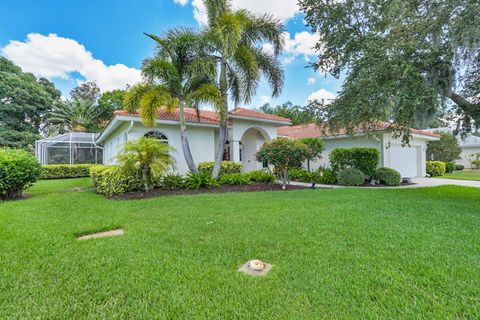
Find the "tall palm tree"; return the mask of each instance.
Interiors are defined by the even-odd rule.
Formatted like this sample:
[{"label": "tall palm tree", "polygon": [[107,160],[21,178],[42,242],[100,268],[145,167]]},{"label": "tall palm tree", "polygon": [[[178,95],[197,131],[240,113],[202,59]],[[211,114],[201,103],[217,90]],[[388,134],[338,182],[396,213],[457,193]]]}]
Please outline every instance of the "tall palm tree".
[{"label": "tall palm tree", "polygon": [[50,123],[60,126],[69,131],[85,132],[86,131],[94,131],[99,128],[97,120],[100,113],[99,107],[89,101],[80,99],[78,100],[73,100],[57,104],[51,113],[49,119],[48,119]]},{"label": "tall palm tree", "polygon": [[[272,89],[272,96],[278,96],[283,86],[284,80],[284,73],[278,58],[284,46],[284,39],[282,35],[284,31],[283,23],[269,14],[256,15],[246,10],[233,10],[230,0],[205,0],[208,18],[208,25],[204,32],[206,41],[211,45],[210,51],[216,59],[218,72],[217,85],[221,92],[222,98],[222,105],[220,111],[221,118],[219,130],[219,143],[212,175],[215,179],[219,175],[221,161],[223,156],[227,133],[229,97],[236,106],[240,103],[250,103],[252,97],[255,93],[262,75],[266,78]],[[260,46],[266,42],[270,43],[273,48],[272,54],[266,51]]]},{"label": "tall palm tree", "polygon": [[125,102],[128,110],[133,111],[139,109],[141,118],[144,124],[151,127],[155,126],[158,108],[164,107],[170,112],[178,108],[183,153],[190,172],[197,172],[197,167],[190,150],[184,109],[188,104],[196,108],[203,103],[209,103],[215,106],[221,105],[221,92],[210,79],[214,79],[216,70],[212,58],[204,54],[205,50],[201,34],[191,29],[179,28],[170,30],[161,36],[145,34],[156,42],[156,53],[154,57],[145,59],[142,66],[143,82],[134,86],[126,93]]}]

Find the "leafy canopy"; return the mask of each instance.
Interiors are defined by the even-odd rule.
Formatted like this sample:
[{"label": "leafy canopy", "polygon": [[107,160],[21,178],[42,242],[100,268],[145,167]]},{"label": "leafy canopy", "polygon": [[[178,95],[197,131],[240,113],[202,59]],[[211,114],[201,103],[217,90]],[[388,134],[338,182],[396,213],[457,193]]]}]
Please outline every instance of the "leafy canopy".
[{"label": "leafy canopy", "polygon": [[423,128],[428,126],[445,107],[455,111],[459,123],[467,131],[471,130],[473,123],[480,121],[479,86],[480,2],[465,0],[373,0],[369,1],[359,0],[332,1],[327,0],[300,0],[299,4],[305,14],[308,25],[322,37],[315,47],[319,59],[313,64],[314,68],[338,77],[346,70],[346,78],[336,101],[328,106],[317,102],[317,106],[323,109],[323,119],[329,120],[333,128],[345,127],[351,130],[355,125],[369,123],[378,120],[391,120],[396,124],[395,131],[403,136],[405,143],[409,138],[409,127]]},{"label": "leafy canopy", "polygon": [[427,144],[427,150],[426,152],[428,160],[432,160],[446,162],[453,162],[457,159],[459,159],[462,150],[456,137],[450,133],[440,132],[435,132],[441,136],[440,141],[429,141]]},{"label": "leafy canopy", "polygon": [[54,104],[60,100],[60,93],[51,82],[43,78],[38,79],[32,74],[23,72],[21,69],[5,58],[0,57],[0,146],[7,147],[33,149],[33,145],[35,140],[40,138],[40,132],[47,117]]}]

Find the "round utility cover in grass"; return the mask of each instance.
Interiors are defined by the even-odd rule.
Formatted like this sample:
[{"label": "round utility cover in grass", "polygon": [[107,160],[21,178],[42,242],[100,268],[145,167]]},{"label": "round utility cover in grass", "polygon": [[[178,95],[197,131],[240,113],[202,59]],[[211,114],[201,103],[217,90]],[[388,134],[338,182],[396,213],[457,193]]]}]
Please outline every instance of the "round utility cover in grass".
[{"label": "round utility cover in grass", "polygon": [[253,276],[264,276],[271,270],[272,266],[271,264],[262,261],[260,260],[254,259],[247,262],[241,266],[238,270],[240,272]]}]

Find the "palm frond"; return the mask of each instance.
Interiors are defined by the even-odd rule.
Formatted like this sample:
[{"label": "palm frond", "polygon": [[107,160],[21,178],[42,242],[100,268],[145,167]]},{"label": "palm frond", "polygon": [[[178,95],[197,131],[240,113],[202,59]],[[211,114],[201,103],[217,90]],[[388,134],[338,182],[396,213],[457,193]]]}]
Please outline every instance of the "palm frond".
[{"label": "palm frond", "polygon": [[255,48],[254,52],[259,69],[262,74],[267,80],[269,84],[272,89],[272,97],[278,97],[284,85],[284,72],[280,62],[277,57],[268,53],[260,48]]},{"label": "palm frond", "polygon": [[130,88],[125,94],[124,99],[124,104],[126,108],[129,112],[135,112],[139,109],[141,100],[144,95],[155,87],[153,83],[138,83]]},{"label": "palm frond", "polygon": [[231,1],[229,0],[204,0],[204,2],[206,9],[208,18],[209,26],[211,26],[215,25],[217,21],[219,16],[226,12],[232,11],[231,10]]},{"label": "palm frond", "polygon": [[162,86],[155,86],[153,89],[145,93],[142,97],[140,101],[140,111],[139,113],[143,123],[147,126],[152,127],[156,126],[156,120],[159,107],[164,107],[170,112],[175,109],[178,105],[178,98],[171,94],[168,89]]},{"label": "palm frond", "polygon": [[259,42],[267,42],[273,44],[274,54],[277,57],[283,49],[285,44],[284,34],[285,30],[282,22],[270,14],[254,15],[247,11],[242,10],[245,16],[244,21],[243,41],[252,45]]},{"label": "palm frond", "polygon": [[235,69],[240,81],[240,83],[242,94],[242,98],[241,100],[245,103],[249,103],[251,99],[255,93],[259,83],[260,77],[259,69],[255,54],[254,49],[245,45],[240,45],[237,49],[235,53],[233,64],[233,69]]}]

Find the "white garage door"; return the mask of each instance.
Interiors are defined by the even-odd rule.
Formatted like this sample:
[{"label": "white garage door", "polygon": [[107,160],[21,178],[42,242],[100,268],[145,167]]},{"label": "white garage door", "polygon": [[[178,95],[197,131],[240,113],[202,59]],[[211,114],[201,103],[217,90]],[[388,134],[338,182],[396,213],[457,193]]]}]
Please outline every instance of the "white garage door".
[{"label": "white garage door", "polygon": [[392,145],[389,149],[390,153],[390,167],[396,170],[400,173],[402,177],[415,177],[420,176],[418,169],[418,165],[420,157],[419,151],[419,147],[403,147],[400,145]]}]

